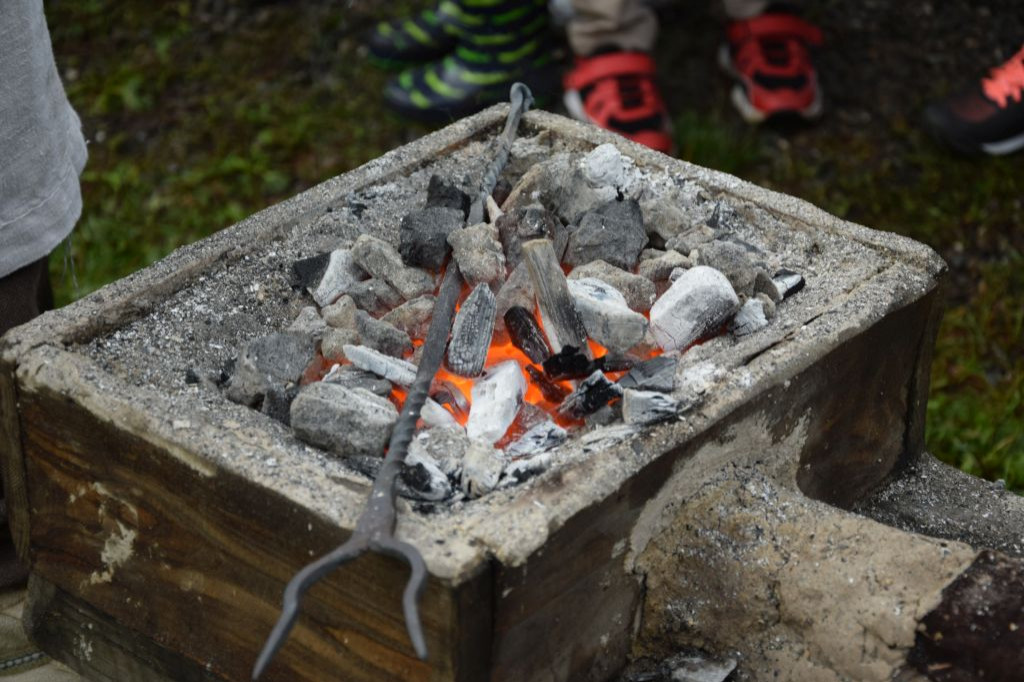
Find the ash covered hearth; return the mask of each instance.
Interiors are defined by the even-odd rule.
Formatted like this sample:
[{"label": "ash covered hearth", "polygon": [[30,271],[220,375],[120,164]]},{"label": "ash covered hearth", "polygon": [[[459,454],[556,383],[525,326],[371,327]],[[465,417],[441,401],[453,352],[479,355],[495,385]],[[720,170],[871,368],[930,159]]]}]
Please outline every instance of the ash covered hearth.
[{"label": "ash covered hearth", "polygon": [[0,356],[0,444],[16,542],[33,569],[27,627],[48,652],[94,679],[245,680],[280,611],[282,590],[295,571],[352,537],[417,364],[446,257],[465,279],[442,371],[432,384],[401,480],[396,537],[421,552],[429,575],[419,608],[430,659],[421,662],[410,644],[400,603],[409,569],[396,559],[370,554],[331,574],[307,594],[294,629],[261,680],[644,681],[687,679],[912,680],[1009,679],[1021,666],[1024,504],[1003,490],[942,467],[923,451],[923,417],[943,262],[925,246],[838,220],[803,202],[667,157],[545,112],[528,113],[484,219],[460,228],[507,108],[496,106],[252,217],[5,337]]}]

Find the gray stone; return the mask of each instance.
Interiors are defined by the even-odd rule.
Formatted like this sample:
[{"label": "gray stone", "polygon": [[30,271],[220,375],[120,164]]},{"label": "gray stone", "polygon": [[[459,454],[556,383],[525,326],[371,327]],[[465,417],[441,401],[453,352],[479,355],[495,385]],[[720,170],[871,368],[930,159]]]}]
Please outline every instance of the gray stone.
[{"label": "gray stone", "polygon": [[725,275],[710,267],[696,266],[677,279],[652,307],[650,315],[650,329],[661,348],[667,351],[685,349],[695,342],[717,331],[740,307],[739,299]]},{"label": "gray stone", "polygon": [[496,227],[486,223],[480,223],[449,234],[448,241],[453,250],[453,257],[458,265],[463,277],[470,286],[475,286],[480,283],[497,283],[503,281],[506,275],[505,258]]},{"label": "gray stone", "polygon": [[751,298],[745,302],[730,323],[729,328],[732,333],[738,337],[746,336],[762,329],[768,325],[768,321],[765,311],[764,302],[758,298]]},{"label": "gray stone", "polygon": [[303,372],[312,360],[314,352],[314,342],[311,337],[287,333],[276,333],[250,341],[240,353],[227,387],[227,397],[234,402],[254,407],[272,386],[286,387],[290,384],[297,384]]},{"label": "gray stone", "polygon": [[642,260],[638,266],[638,274],[654,282],[669,280],[671,273],[677,269],[687,269],[692,265],[685,255],[673,250],[661,253],[656,257]]},{"label": "gray stone", "polygon": [[461,483],[463,491],[471,498],[478,497],[489,492],[497,487],[504,465],[504,460],[500,451],[495,448],[488,442],[472,439],[465,452],[462,464],[462,470]]},{"label": "gray stone", "polygon": [[599,259],[576,267],[571,272],[568,277],[569,281],[585,278],[595,278],[610,285],[620,292],[624,297],[628,306],[635,311],[642,312],[648,311],[656,298],[656,289],[652,281],[645,277],[624,270]]},{"label": "gray stone", "polygon": [[384,281],[376,278],[371,278],[352,285],[347,292],[358,308],[366,311],[373,315],[383,315],[402,304],[403,299],[400,293]]},{"label": "gray stone", "polygon": [[355,328],[349,327],[342,328],[329,328],[325,333],[321,341],[321,354],[327,359],[339,361],[346,359],[344,348],[347,345],[358,345],[360,341],[360,337],[359,333]]},{"label": "gray stone", "polygon": [[496,302],[494,295],[486,284],[482,283],[476,286],[471,293],[463,302],[454,320],[447,352],[447,365],[451,371],[462,376],[471,377],[479,376],[483,369],[493,334],[495,320]]},{"label": "gray stone", "polygon": [[335,302],[323,308],[320,314],[327,325],[336,328],[355,328],[356,320],[357,305],[352,297],[346,294],[337,299]]},{"label": "gray stone", "polygon": [[455,478],[461,470],[465,453],[470,444],[470,440],[463,430],[432,429],[419,432],[411,442],[409,448],[409,455],[420,453],[431,458],[447,476]]},{"label": "gray stone", "polygon": [[647,319],[642,315],[630,309],[621,293],[601,280],[590,278],[568,280],[569,291],[588,335],[611,352],[621,353],[627,351],[643,339],[647,326]]},{"label": "gray stone", "polygon": [[414,339],[422,339],[426,337],[436,301],[435,297],[431,295],[425,295],[406,302],[384,315],[381,320],[390,324],[406,333],[410,337]]},{"label": "gray stone", "polygon": [[293,322],[289,325],[286,331],[290,333],[300,334],[309,336],[315,340],[319,340],[327,330],[327,324],[314,306],[305,306],[300,312]]},{"label": "gray stone", "polygon": [[404,387],[410,386],[415,379],[417,367],[410,362],[386,355],[368,347],[350,344],[343,347],[344,356],[355,366]]},{"label": "gray stone", "polygon": [[348,249],[339,249],[331,252],[327,266],[321,279],[316,288],[310,291],[315,301],[322,307],[328,305],[351,288],[356,282],[365,278],[365,274],[354,261],[353,255]]},{"label": "gray stone", "polygon": [[471,391],[471,409],[466,427],[467,433],[471,438],[493,443],[499,440],[505,433],[514,420],[522,404],[526,391],[526,381],[517,362],[509,360],[488,369],[483,378],[476,381]]},{"label": "gray stone", "polygon": [[401,220],[399,251],[406,265],[437,271],[441,268],[448,251],[447,239],[450,233],[462,227],[464,220],[464,215],[461,210],[437,206],[421,209],[408,214]]},{"label": "gray stone", "polygon": [[425,294],[432,293],[435,287],[434,276],[423,270],[406,266],[397,250],[388,242],[366,234],[361,234],[352,247],[352,255],[356,263],[372,276],[386,282],[397,291],[406,301]]},{"label": "gray stone", "polygon": [[613,265],[630,270],[636,265],[640,252],[648,241],[639,206],[635,200],[613,201],[583,215],[578,225],[571,233],[563,261],[571,265],[582,265],[594,260],[603,260]]},{"label": "gray stone", "polygon": [[754,263],[748,250],[739,245],[732,242],[720,241],[713,241],[698,248],[698,262],[702,265],[712,267],[721,272],[727,277],[736,293],[747,296],[753,295],[754,285],[759,269]]},{"label": "gray stone", "polygon": [[668,393],[673,390],[677,361],[673,357],[660,355],[637,364],[624,376],[618,382],[623,389],[635,389],[651,391],[658,391]]},{"label": "gray stone", "polygon": [[538,204],[516,209],[504,214],[495,222],[504,251],[508,268],[516,268],[521,261],[521,244],[536,238],[546,238],[552,240],[556,254],[561,258],[568,240],[568,231],[562,224],[556,215]]},{"label": "gray stone", "polygon": [[411,340],[405,332],[384,321],[376,319],[364,311],[358,309],[356,317],[356,327],[360,337],[360,343],[364,345],[396,358],[402,358],[406,352],[412,350]]},{"label": "gray stone", "polygon": [[307,385],[293,401],[291,407],[291,425],[297,437],[310,444],[340,455],[354,455],[375,456],[383,453],[398,417],[398,411],[390,401],[361,388],[349,388],[341,385],[319,382]]},{"label": "gray stone", "polygon": [[369,391],[379,396],[386,397],[392,392],[393,387],[390,381],[382,378],[373,373],[360,369],[354,365],[348,364],[344,365],[334,365],[328,373],[321,380],[326,383],[332,383],[351,388],[361,388]]},{"label": "gray stone", "polygon": [[505,331],[504,315],[511,307],[518,306],[531,310],[535,309],[535,295],[531,277],[525,263],[520,263],[512,272],[500,288],[496,297],[496,313],[495,330],[500,331]]},{"label": "gray stone", "polygon": [[679,412],[680,406],[678,402],[667,394],[655,391],[645,391],[627,388],[624,392],[622,403],[622,416],[625,423],[633,425],[644,425],[660,422],[672,418]]}]

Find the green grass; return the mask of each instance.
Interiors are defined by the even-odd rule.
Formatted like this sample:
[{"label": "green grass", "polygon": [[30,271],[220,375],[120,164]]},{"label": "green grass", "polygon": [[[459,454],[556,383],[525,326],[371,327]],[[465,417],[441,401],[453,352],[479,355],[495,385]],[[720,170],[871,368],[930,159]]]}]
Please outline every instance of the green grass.
[{"label": "green grass", "polygon": [[[361,31],[415,3],[225,1],[216,13],[197,9],[218,4],[201,2],[115,3],[111,0],[54,0],[46,6],[59,67],[90,141],[90,159],[83,177],[84,210],[72,242],[77,288],[57,257],[52,264],[59,304],[68,302],[273,203],[371,159],[426,131],[383,111],[378,97],[387,75],[371,67],[359,50]],[[1021,158],[960,160],[935,147],[910,124],[896,120],[886,130],[835,136],[810,132],[783,135],[741,125],[721,98],[722,103],[700,109],[672,100],[680,156],[804,198],[836,214],[874,228],[896,231],[930,244],[950,261],[952,304],[939,335],[929,410],[928,445],[937,455],[981,476],[1005,479],[1013,488],[1024,491],[1024,368],[1022,364],[1024,177],[1019,171]]]}]

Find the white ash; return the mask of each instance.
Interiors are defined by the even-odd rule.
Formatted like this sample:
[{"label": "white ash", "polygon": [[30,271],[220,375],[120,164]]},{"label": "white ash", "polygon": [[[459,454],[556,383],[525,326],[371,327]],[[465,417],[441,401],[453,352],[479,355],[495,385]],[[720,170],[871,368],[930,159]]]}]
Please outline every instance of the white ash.
[{"label": "white ash", "polygon": [[420,339],[425,338],[436,301],[434,295],[424,295],[404,303],[385,314],[380,319],[402,330],[413,339]]},{"label": "white ash", "polygon": [[490,443],[476,439],[472,439],[464,454],[462,465],[461,486],[464,492],[471,497],[478,497],[491,491],[497,486],[505,463],[500,451],[493,447]]},{"label": "white ash", "polygon": [[375,277],[355,283],[351,286],[347,293],[354,301],[357,307],[374,315],[383,315],[402,303],[404,299],[401,294],[386,282]]},{"label": "white ash", "polygon": [[567,281],[569,292],[589,337],[593,339],[613,353],[623,353],[642,341],[648,325],[646,318],[629,307],[623,295],[612,286],[600,280],[592,278],[582,278]]},{"label": "white ash", "polygon": [[550,452],[542,452],[509,462],[505,466],[498,487],[503,488],[514,486],[543,473],[552,466],[553,458]]},{"label": "white ash", "polygon": [[350,388],[363,388],[379,396],[386,397],[392,392],[393,388],[391,382],[372,373],[358,368],[350,364],[343,365],[335,363],[323,378],[321,382],[338,384]]},{"label": "white ash", "polygon": [[523,402],[526,390],[526,382],[518,363],[513,360],[508,360],[488,369],[483,378],[476,381],[471,391],[471,409],[466,427],[467,433],[471,438],[493,443],[499,440],[505,433],[514,420]]},{"label": "white ash", "polygon": [[322,337],[320,349],[323,356],[329,360],[340,361],[347,359],[344,348],[349,345],[358,345],[360,340],[360,336],[357,330],[351,327],[344,327],[342,328],[328,328]]},{"label": "white ash", "polygon": [[505,448],[505,453],[507,457],[515,459],[531,456],[549,450],[562,444],[568,437],[568,432],[552,420],[548,419],[543,422],[535,425],[528,430],[518,439]]},{"label": "white ash", "polygon": [[462,431],[463,427],[458,422],[450,412],[431,398],[426,398],[420,412],[420,418],[426,426],[436,429],[453,430]]},{"label": "white ash", "polygon": [[659,344],[666,351],[685,349],[693,343],[716,332],[718,328],[733,316],[740,306],[739,300],[728,279],[721,272],[706,266],[696,266],[677,279],[665,293],[652,306],[650,318],[651,331]]},{"label": "white ash", "polygon": [[421,449],[414,452],[411,448],[405,456],[402,478],[408,488],[415,492],[418,498],[428,501],[441,501],[450,497],[452,493],[452,487],[447,475],[443,472],[436,461],[428,454]]},{"label": "white ash", "polygon": [[417,370],[416,366],[409,362],[383,354],[373,349],[363,346],[348,344],[343,347],[345,357],[354,365],[359,368],[375,374],[403,387],[408,387],[414,382]]},{"label": "white ash", "polygon": [[772,278],[780,297],[786,298],[793,294],[798,292],[804,287],[805,281],[802,275],[787,269],[783,269],[776,273]]},{"label": "white ash", "polygon": [[624,155],[612,144],[606,143],[598,146],[580,160],[579,167],[583,177],[592,187],[598,188],[602,187],[614,189],[618,193],[628,196],[636,196],[642,187],[643,180],[632,159]]},{"label": "white ash", "polygon": [[357,282],[365,278],[366,274],[355,263],[352,252],[347,249],[337,249],[331,252],[327,267],[321,280],[314,290],[310,292],[317,304],[322,307],[330,304]]},{"label": "white ash", "polygon": [[751,298],[746,301],[730,323],[729,329],[732,334],[738,337],[746,336],[762,329],[768,325],[768,319],[765,310],[765,302],[758,298]]},{"label": "white ash", "polygon": [[622,403],[622,416],[625,423],[633,425],[645,425],[657,423],[675,417],[680,410],[680,403],[665,393],[628,389],[624,391]]},{"label": "white ash", "polygon": [[402,358],[407,352],[412,350],[411,340],[408,334],[388,323],[373,317],[365,311],[358,310],[356,316],[356,328],[359,334],[359,343],[393,357]]},{"label": "white ash", "polygon": [[465,453],[470,444],[470,440],[463,430],[431,429],[417,433],[409,447],[409,454],[420,453],[432,459],[445,474],[454,479],[458,476],[461,471]]}]

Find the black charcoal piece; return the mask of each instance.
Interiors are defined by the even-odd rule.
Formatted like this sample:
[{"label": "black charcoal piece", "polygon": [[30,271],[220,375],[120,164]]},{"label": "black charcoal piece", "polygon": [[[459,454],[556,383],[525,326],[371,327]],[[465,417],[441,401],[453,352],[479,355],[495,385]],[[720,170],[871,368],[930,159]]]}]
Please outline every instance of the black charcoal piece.
[{"label": "black charcoal piece", "polygon": [[241,353],[227,387],[227,397],[234,402],[255,407],[271,387],[297,383],[314,354],[314,343],[312,338],[288,333],[276,333],[250,341]]},{"label": "black charcoal piece", "polygon": [[560,404],[568,394],[569,392],[546,377],[543,372],[532,365],[527,365],[526,370],[532,381],[540,390],[545,400],[555,404]]},{"label": "black charcoal piece", "polygon": [[636,365],[624,376],[618,382],[623,389],[636,389],[665,392],[672,392],[674,385],[674,379],[677,363],[675,359],[667,356],[658,356],[641,362]]},{"label": "black charcoal piece", "polygon": [[496,304],[494,295],[486,284],[482,283],[477,285],[471,293],[463,302],[454,321],[447,354],[448,368],[453,372],[462,376],[472,377],[479,376],[482,372],[490,345],[493,333]]},{"label": "black charcoal piece", "polygon": [[547,239],[536,239],[524,243],[522,248],[524,261],[527,265],[538,305],[545,334],[553,351],[557,352],[567,345],[572,345],[582,349],[585,355],[589,353],[585,346],[587,333],[570,294],[566,278],[551,241]]},{"label": "black charcoal piece", "polygon": [[303,288],[314,289],[319,283],[326,269],[331,256],[330,252],[324,252],[311,257],[295,261],[292,265],[290,281],[291,286],[302,289]]},{"label": "black charcoal piece", "polygon": [[714,268],[724,274],[736,292],[750,297],[753,293],[756,279],[760,268],[755,264],[751,253],[741,245],[731,241],[713,241],[698,248],[699,264]]},{"label": "black charcoal piece", "polygon": [[631,356],[614,353],[610,353],[594,360],[598,368],[605,372],[620,372],[629,371],[638,364],[639,360]]},{"label": "black charcoal piece", "polygon": [[402,295],[384,281],[376,278],[371,278],[353,284],[347,292],[358,308],[364,310],[373,315],[382,315],[387,313],[403,303]]},{"label": "black charcoal piece", "polygon": [[411,352],[412,346],[409,336],[403,331],[386,322],[376,319],[366,312],[361,310],[356,310],[356,328],[359,334],[362,345],[369,347],[396,358],[402,358],[407,351]]},{"label": "black charcoal piece", "polygon": [[511,183],[506,177],[500,177],[491,193],[492,198],[500,207],[506,202],[513,188]]},{"label": "black charcoal piece", "polygon": [[447,239],[451,232],[461,227],[464,221],[464,215],[460,210],[437,206],[414,211],[406,215],[401,221],[399,251],[405,264],[409,266],[425,268],[436,271],[440,269],[449,250]]},{"label": "black charcoal piece", "polygon": [[367,234],[361,234],[350,251],[355,263],[371,276],[386,282],[401,295],[404,300],[410,300],[422,295],[432,293],[435,287],[434,277],[425,270],[406,266],[397,250],[390,243]]},{"label": "black charcoal piece", "polygon": [[460,211],[464,221],[469,212],[471,201],[470,197],[455,185],[447,181],[438,175],[433,174],[428,182],[426,208],[441,207]]},{"label": "black charcoal piece", "polygon": [[504,315],[505,325],[513,344],[535,363],[543,363],[551,354],[543,333],[540,329],[532,312],[521,306],[512,306]]},{"label": "black charcoal piece", "polygon": [[290,407],[292,402],[298,393],[299,387],[295,385],[287,387],[272,387],[268,389],[264,397],[260,412],[286,425],[290,425]]},{"label": "black charcoal piece", "polygon": [[406,490],[398,490],[403,496],[426,501],[441,501],[451,496],[452,490],[450,482],[448,478],[433,459],[423,452],[414,454],[410,452],[406,458],[401,471],[401,480]]},{"label": "black charcoal piece", "polygon": [[597,368],[592,360],[581,352],[577,346],[564,346],[561,351],[551,356],[542,363],[544,373],[550,380],[577,379],[590,376]]},{"label": "black charcoal piece", "polygon": [[802,275],[787,269],[780,269],[772,278],[779,294],[783,299],[787,298],[803,289],[805,285],[805,281]]},{"label": "black charcoal piece", "polygon": [[200,378],[193,368],[186,368],[185,375],[184,379],[186,384],[196,384],[200,383]]},{"label": "black charcoal piece", "polygon": [[585,213],[581,218],[578,225],[569,238],[564,261],[571,265],[581,265],[599,259],[630,271],[636,264],[641,251],[648,241],[639,204],[634,200],[608,202],[596,210]]},{"label": "black charcoal piece", "polygon": [[505,449],[506,456],[512,458],[526,458],[540,453],[562,444],[568,437],[567,431],[548,418],[542,422],[535,425],[525,432]]},{"label": "black charcoal piece", "polygon": [[609,380],[599,369],[593,373],[568,395],[558,409],[559,413],[575,419],[580,419],[599,410],[613,400],[621,397],[624,389]]}]

